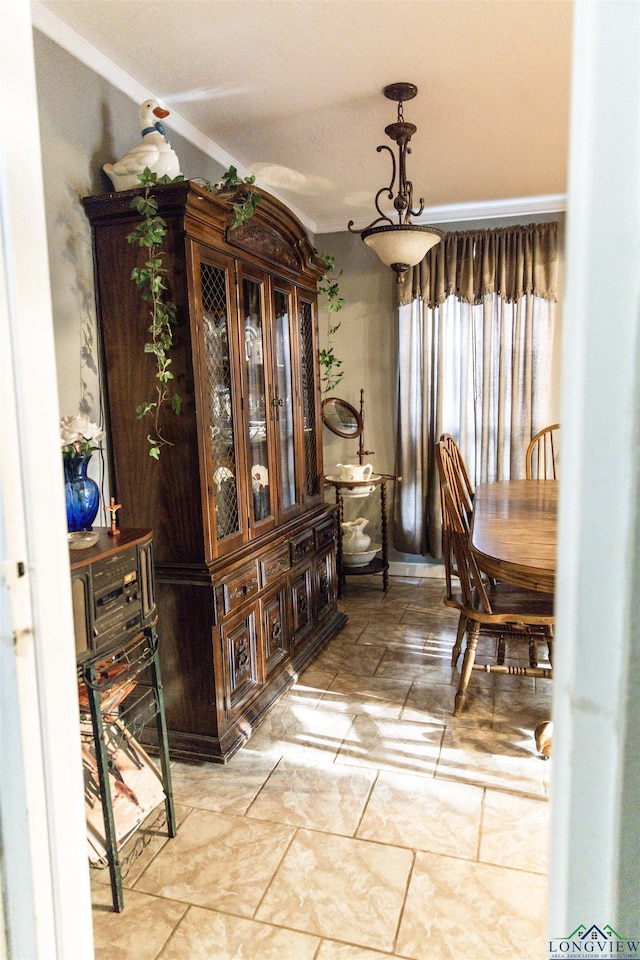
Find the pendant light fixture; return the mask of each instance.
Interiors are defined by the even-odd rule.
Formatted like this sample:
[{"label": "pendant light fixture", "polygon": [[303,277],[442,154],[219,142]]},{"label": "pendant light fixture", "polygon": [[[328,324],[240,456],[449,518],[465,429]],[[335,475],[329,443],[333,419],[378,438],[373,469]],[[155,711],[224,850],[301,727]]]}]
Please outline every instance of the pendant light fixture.
[{"label": "pendant light fixture", "polygon": [[[424,209],[424,199],[420,199],[419,210],[413,210],[413,183],[406,178],[406,157],[411,151],[408,145],[417,129],[415,125],[404,120],[403,103],[414,98],[418,91],[414,84],[401,82],[386,86],[383,92],[386,97],[398,103],[397,121],[387,126],[384,131],[398,146],[398,164],[391,146],[385,145],[377,146],[377,151],[388,150],[392,160],[392,177],[389,187],[383,187],[376,194],[375,205],[379,215],[369,226],[360,230],[353,229],[354,220],[348,223],[348,231],[361,234],[362,240],[373,249],[384,263],[392,267],[397,276],[397,282],[401,284],[409,267],[417,265],[431,248],[442,239],[443,232],[435,228],[412,223],[412,217],[419,217]],[[380,208],[379,201],[384,194],[392,201],[398,218],[397,224]],[[398,175],[398,192],[394,199],[395,176]]]}]

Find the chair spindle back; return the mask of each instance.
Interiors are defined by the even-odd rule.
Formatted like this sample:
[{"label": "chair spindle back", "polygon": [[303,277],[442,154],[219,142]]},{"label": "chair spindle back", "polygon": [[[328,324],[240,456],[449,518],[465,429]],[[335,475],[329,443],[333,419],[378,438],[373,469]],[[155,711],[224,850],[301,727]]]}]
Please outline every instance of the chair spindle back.
[{"label": "chair spindle back", "polygon": [[526,479],[557,479],[559,451],[559,438],[560,423],[555,423],[544,428],[533,437],[528,446],[525,457],[526,465]]},{"label": "chair spindle back", "polygon": [[452,597],[452,578],[458,578],[464,605],[471,609],[480,604],[486,613],[492,614],[490,601],[476,560],[470,548],[470,519],[466,512],[465,499],[461,494],[457,480],[457,465],[446,442],[440,440],[436,445],[436,460],[440,481],[443,529],[443,541],[447,594],[448,598]]}]

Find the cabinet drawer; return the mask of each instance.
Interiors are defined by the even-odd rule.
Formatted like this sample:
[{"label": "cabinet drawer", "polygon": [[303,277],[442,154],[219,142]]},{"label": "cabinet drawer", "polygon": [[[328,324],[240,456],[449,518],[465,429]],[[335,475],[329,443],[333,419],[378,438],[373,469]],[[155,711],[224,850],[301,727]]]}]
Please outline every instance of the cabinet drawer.
[{"label": "cabinet drawer", "polygon": [[291,538],[290,542],[291,564],[294,565],[315,551],[315,541],[313,529],[308,529]]},{"label": "cabinet drawer", "polygon": [[328,544],[335,538],[335,523],[333,517],[331,517],[324,520],[315,527],[315,544],[317,550]]},{"label": "cabinet drawer", "polygon": [[259,592],[259,584],[256,564],[252,563],[237,571],[223,582],[223,597],[224,613],[228,614],[236,610],[244,603]]},{"label": "cabinet drawer", "polygon": [[290,550],[289,545],[285,543],[280,546],[259,560],[261,586],[264,587],[272,583],[290,568]]}]

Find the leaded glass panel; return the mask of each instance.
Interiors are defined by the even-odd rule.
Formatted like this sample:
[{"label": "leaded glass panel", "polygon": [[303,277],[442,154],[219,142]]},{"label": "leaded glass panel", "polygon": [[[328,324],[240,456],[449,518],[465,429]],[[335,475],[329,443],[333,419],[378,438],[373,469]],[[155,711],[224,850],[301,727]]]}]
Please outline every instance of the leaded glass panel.
[{"label": "leaded glass panel", "polygon": [[250,462],[254,518],[257,522],[271,515],[271,500],[267,438],[266,398],[263,341],[262,298],[262,283],[244,277],[242,286],[245,353],[247,376],[249,416]]},{"label": "leaded glass panel", "polygon": [[304,435],[305,477],[306,493],[309,498],[318,494],[319,490],[316,431],[316,399],[314,385],[313,328],[313,316],[311,302],[300,300],[300,339]]},{"label": "leaded glass panel", "polygon": [[275,352],[277,391],[277,420],[280,442],[280,460],[283,506],[286,509],[294,505],[296,501],[295,476],[295,451],[290,329],[290,295],[277,289],[274,294],[275,300]]},{"label": "leaded glass panel", "polygon": [[234,429],[232,413],[231,373],[226,288],[226,270],[202,261],[200,268],[207,388],[209,407],[209,421],[216,508],[216,537],[220,540],[240,530],[234,446]]}]

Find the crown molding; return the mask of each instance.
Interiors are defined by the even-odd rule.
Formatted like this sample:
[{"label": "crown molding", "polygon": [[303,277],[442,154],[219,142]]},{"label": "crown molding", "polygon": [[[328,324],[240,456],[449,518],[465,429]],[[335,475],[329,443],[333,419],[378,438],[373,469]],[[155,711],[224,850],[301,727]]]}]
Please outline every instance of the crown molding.
[{"label": "crown molding", "polygon": [[[159,96],[145,87],[77,33],[37,0],[32,0],[31,7],[32,25],[127,96],[136,104],[150,97],[161,100]],[[566,194],[517,198],[483,202],[455,204],[427,207],[420,218],[415,219],[416,224],[436,224],[560,213],[566,210]],[[170,128],[182,136],[225,169],[233,164],[242,178],[253,173],[247,169],[218,144],[205,135],[172,108]],[[256,177],[256,184],[283,202],[313,235],[346,231],[347,214],[338,221],[316,222],[276,192],[273,188]]]},{"label": "crown molding", "polygon": [[[165,103],[161,97],[141,84],[36,0],[31,1],[31,20],[34,27],[131,99],[137,105],[149,97]],[[231,165],[235,166],[241,178],[253,174],[218,144],[205,135],[172,108],[170,127],[212,159],[227,169]],[[311,233],[316,233],[316,223],[266,184],[256,177],[256,184],[285,204]]]},{"label": "crown molding", "polygon": [[[501,200],[454,204],[427,207],[419,218],[413,218],[416,225],[436,225],[455,222],[475,221],[485,219],[498,219],[510,217],[522,217],[560,213],[566,211],[566,194],[554,194]],[[318,225],[317,230],[319,234],[346,231],[347,214],[341,221],[326,222]]]}]

